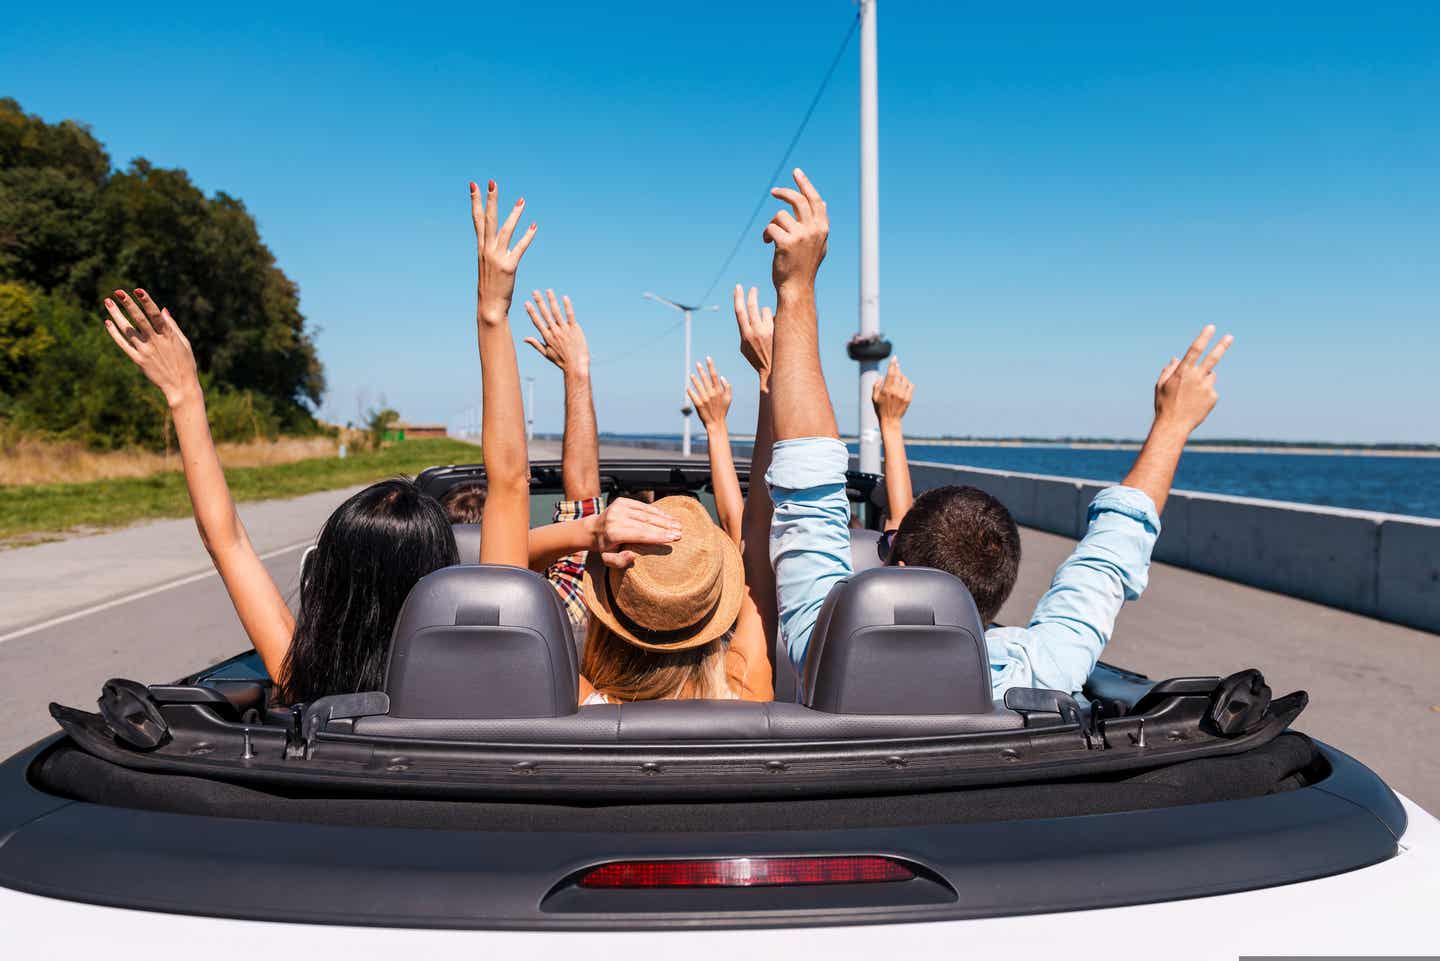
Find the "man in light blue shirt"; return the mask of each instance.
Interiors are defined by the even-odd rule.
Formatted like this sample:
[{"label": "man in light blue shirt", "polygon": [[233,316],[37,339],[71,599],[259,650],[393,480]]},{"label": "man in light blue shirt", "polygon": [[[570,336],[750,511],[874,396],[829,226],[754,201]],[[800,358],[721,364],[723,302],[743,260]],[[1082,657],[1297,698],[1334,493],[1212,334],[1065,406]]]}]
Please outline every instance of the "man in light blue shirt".
[{"label": "man in light blue shirt", "polygon": [[[776,440],[767,479],[774,505],[770,544],[776,579],[781,639],[800,676],[816,620],[830,588],[851,575],[848,503],[844,486],[849,454],[839,437],[820,366],[813,283],[829,237],[824,202],[798,169],[794,174],[799,191],[777,188],[773,193],[796,210],[779,214],[766,229],[766,240],[775,244],[774,275],[778,297],[771,392]],[[1207,326],[1185,354],[1165,366],[1155,387],[1155,418],[1145,443],[1122,483],[1099,493],[1090,506],[1087,533],[1058,571],[1026,628],[992,626],[986,633],[993,696],[998,700],[1012,687],[1038,687],[1078,694],[1109,639],[1122,605],[1143,593],[1163,509],[1185,441],[1216,404],[1214,367],[1234,340],[1227,335],[1205,356],[1215,328]],[[888,563],[942,569],[965,581],[986,624],[991,624],[1014,586],[1020,559],[1019,531],[1007,509],[990,495],[970,487],[943,487],[921,494],[898,525]]]}]

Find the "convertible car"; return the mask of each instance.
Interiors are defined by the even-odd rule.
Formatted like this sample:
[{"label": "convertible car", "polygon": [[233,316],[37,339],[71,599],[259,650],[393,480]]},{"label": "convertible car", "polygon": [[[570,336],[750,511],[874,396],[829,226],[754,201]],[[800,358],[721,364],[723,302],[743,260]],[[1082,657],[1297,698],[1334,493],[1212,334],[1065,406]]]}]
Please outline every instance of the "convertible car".
[{"label": "convertible car", "polygon": [[[805,950],[842,958],[913,952],[999,955],[1038,950],[1216,957],[1264,954],[1433,953],[1440,945],[1432,911],[1440,892],[1440,824],[1355,759],[1300,732],[1306,693],[1275,694],[1257,671],[1224,664],[1214,675],[1157,680],[1101,663],[1080,696],[1025,688],[992,703],[981,621],[962,583],[936,570],[882,567],[878,553],[878,477],[851,474],[856,574],[828,597],[801,683],[780,657],[776,703],[673,701],[577,707],[577,641],[550,585],[529,571],[467,563],[430,574],[413,588],[396,626],[384,689],[281,705],[253,652],[173,683],[107,682],[90,708],[51,705],[58,732],[0,765],[0,932],[15,958],[133,947],[212,954],[343,949],[347,958],[421,956],[607,957],[664,951],[695,958]],[[691,494],[713,504],[703,465],[657,460],[602,463],[607,495]],[[561,487],[558,464],[536,463],[532,482],[537,523]],[[484,475],[479,466],[445,466],[420,475],[430,494]],[[478,558],[478,530],[456,527],[463,559]]]}]

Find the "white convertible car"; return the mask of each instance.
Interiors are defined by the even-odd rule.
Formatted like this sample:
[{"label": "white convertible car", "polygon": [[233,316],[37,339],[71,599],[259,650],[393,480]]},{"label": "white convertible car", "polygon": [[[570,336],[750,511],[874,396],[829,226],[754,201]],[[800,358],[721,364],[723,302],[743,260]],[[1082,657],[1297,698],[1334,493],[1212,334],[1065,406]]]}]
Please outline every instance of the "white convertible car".
[{"label": "white convertible car", "polygon": [[[492,958],[781,957],[1030,957],[1044,953],[1165,958],[1440,953],[1440,822],[1394,792],[1362,763],[1299,732],[1306,694],[1274,696],[1257,671],[1157,681],[1101,664],[1080,699],[1045,690],[1012,690],[1002,706],[991,703],[981,623],[961,582],[936,571],[874,566],[874,532],[855,533],[857,574],[830,594],[805,670],[804,703],[662,702],[576,707],[576,644],[553,590],[529,571],[469,564],[437,571],[415,586],[398,621],[383,690],[278,705],[254,655],[245,654],[175,684],[106,683],[94,711],[51,705],[60,732],[0,764],[0,940],[10,958],[104,956],[119,951],[190,957]],[[605,463],[607,490],[707,493],[708,473],[694,463]],[[478,467],[441,467],[421,475],[432,494],[482,473]],[[876,478],[855,474],[851,494],[863,522]],[[559,487],[557,467],[535,465],[537,496]],[[456,530],[463,551],[476,532]]]}]

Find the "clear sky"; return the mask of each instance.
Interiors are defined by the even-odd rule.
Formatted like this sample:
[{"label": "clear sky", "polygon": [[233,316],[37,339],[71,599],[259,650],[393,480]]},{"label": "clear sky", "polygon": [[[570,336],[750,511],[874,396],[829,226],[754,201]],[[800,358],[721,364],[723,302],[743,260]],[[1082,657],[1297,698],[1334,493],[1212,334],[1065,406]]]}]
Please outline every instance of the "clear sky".
[{"label": "clear sky", "polygon": [[[1295,439],[1440,441],[1440,244],[1440,5],[1211,2],[1179,15],[1150,4],[985,4],[881,0],[879,11],[881,134],[881,319],[918,391],[908,426],[917,433],[1139,436],[1145,429],[1154,374],[1208,320],[1238,337],[1221,370],[1221,402],[1203,434]],[[465,182],[495,177],[506,199],[522,192],[540,229],[519,283],[571,293],[591,339],[602,431],[678,430],[680,337],[670,312],[640,299],[646,289],[684,300],[701,296],[734,240],[855,13],[851,1],[401,6],[158,3],[11,7],[0,40],[0,92],[48,119],[86,120],[120,165],[139,155],[188,170],[201,188],[243,197],[283,268],[299,283],[331,385],[322,412],[342,421],[382,395],[408,418],[447,420],[480,398],[473,330],[473,247]],[[795,156],[830,201],[833,236],[819,286],[824,361],[843,427],[855,425],[855,369],[842,347],[857,325],[857,48],[852,45]],[[712,354],[739,389],[731,429],[748,431],[755,409],[727,305],[731,283],[769,280],[758,224],[697,325],[696,355]],[[554,369],[520,344],[522,373],[537,375],[536,427],[559,429],[562,397]],[[516,338],[531,331],[517,304]]]}]

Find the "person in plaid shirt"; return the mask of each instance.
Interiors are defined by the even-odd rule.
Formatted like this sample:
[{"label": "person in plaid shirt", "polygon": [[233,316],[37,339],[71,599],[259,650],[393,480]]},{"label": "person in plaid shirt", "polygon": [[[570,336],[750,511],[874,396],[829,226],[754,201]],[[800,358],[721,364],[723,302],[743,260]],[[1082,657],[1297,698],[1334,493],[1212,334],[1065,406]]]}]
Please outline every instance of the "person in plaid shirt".
[{"label": "person in plaid shirt", "polygon": [[[583,576],[587,552],[583,551],[566,555],[549,565],[545,571],[545,577],[559,594],[573,628],[577,645],[583,650],[585,632],[588,625],[589,615],[584,601]],[[601,497],[596,496],[572,500],[556,501],[553,520],[557,523],[579,520],[583,518],[598,515],[602,510]]]},{"label": "person in plaid shirt", "polygon": [[[557,523],[578,520],[601,513],[597,428],[590,377],[590,357],[584,332],[576,320],[571,300],[567,295],[558,300],[553,290],[546,290],[544,297],[538,289],[532,292],[533,301],[523,305],[539,337],[526,337],[524,341],[563,372],[565,415],[562,449],[562,481],[565,499],[556,503],[553,520]],[[546,569],[545,576],[558,592],[574,629],[576,640],[583,650],[583,637],[589,618],[584,602],[582,582],[586,551],[563,556]]]}]

